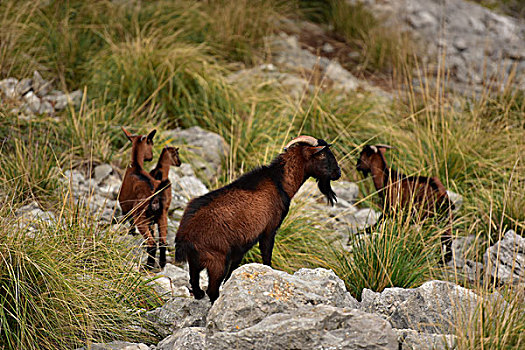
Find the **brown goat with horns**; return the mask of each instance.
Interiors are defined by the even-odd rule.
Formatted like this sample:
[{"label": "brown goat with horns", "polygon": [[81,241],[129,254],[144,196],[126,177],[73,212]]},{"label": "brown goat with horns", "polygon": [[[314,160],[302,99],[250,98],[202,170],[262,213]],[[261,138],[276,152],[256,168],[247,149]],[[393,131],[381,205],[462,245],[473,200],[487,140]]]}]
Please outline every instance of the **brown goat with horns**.
[{"label": "brown goat with horns", "polygon": [[230,184],[191,201],[184,212],[176,237],[176,261],[189,261],[190,281],[193,294],[198,300],[205,296],[199,285],[199,273],[206,267],[210,281],[207,293],[212,303],[218,298],[220,284],[224,279],[228,279],[234,269],[238,267],[245,253],[255,244],[259,242],[263,263],[270,266],[276,232],[287,215],[292,198],[307,179],[311,177],[317,178],[319,190],[327,197],[328,202],[332,205],[336,197],[330,185],[330,181],[340,179],[341,172],[336,160],[326,141],[308,136],[299,136],[287,144],[284,151],[267,166],[263,166],[245,174]]},{"label": "brown goat with horns", "polygon": [[383,201],[383,205],[385,212],[389,212],[396,207],[409,208],[412,204],[412,208],[419,211],[421,218],[431,217],[437,214],[445,214],[448,218],[449,224],[447,229],[441,237],[441,245],[444,246],[444,261],[445,263],[451,259],[452,255],[451,249],[452,219],[452,211],[454,207],[449,198],[445,187],[437,177],[411,176],[407,176],[388,167],[385,158],[385,151],[393,147],[386,145],[376,145],[372,146],[366,145],[362,151],[356,167],[357,170],[362,172],[365,177],[371,174],[375,187]]}]

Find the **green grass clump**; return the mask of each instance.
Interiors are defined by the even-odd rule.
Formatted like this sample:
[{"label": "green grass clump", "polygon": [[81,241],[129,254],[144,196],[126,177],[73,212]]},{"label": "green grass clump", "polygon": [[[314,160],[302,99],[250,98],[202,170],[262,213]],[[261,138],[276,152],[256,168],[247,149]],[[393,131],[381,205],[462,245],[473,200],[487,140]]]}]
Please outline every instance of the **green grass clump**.
[{"label": "green grass clump", "polygon": [[102,92],[101,97],[110,101],[119,101],[124,106],[135,106],[135,113],[147,112],[155,115],[157,120],[162,120],[169,126],[182,125],[186,126],[198,124],[203,118],[226,113],[231,109],[233,91],[226,83],[222,75],[224,71],[205,51],[203,47],[187,44],[180,44],[163,47],[161,42],[151,38],[137,39],[131,42],[112,45],[110,49],[102,52],[92,61],[93,73],[89,84],[93,91]]},{"label": "green grass clump", "polygon": [[130,254],[131,248],[118,236],[93,224],[93,218],[80,211],[72,212],[65,208],[53,223],[31,222],[36,231],[21,228],[28,223],[17,219],[9,213],[8,204],[4,203],[0,223],[0,342],[5,349],[44,349],[73,348],[94,342],[102,342],[116,339],[129,340],[154,340],[153,333],[147,332],[148,324],[140,315],[142,310],[158,306],[157,297],[134,267],[137,262]]},{"label": "green grass clump", "polygon": [[429,279],[432,269],[440,258],[439,248],[440,244],[439,231],[435,226],[421,225],[416,225],[405,215],[400,214],[383,220],[373,233],[368,235],[351,235],[349,242],[350,253],[340,253],[335,271],[345,280],[347,287],[354,297],[360,300],[362,291],[365,288],[378,292],[390,287],[412,288],[417,287]]}]

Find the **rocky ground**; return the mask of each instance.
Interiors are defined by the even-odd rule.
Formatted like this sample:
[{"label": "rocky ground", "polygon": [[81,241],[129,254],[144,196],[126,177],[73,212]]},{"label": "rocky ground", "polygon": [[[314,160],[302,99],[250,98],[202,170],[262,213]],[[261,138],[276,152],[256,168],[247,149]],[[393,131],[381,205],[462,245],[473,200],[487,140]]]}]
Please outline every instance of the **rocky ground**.
[{"label": "rocky ground", "polygon": [[454,328],[458,322],[455,317],[472,317],[480,303],[502,302],[498,294],[480,295],[452,283],[441,281],[430,281],[415,289],[387,288],[381,294],[365,289],[360,303],[346,291],[344,283],[332,271],[324,269],[301,269],[292,275],[260,264],[248,264],[237,269],[223,286],[218,300],[212,306],[207,299],[195,300],[187,294],[188,275],[184,269],[169,264],[159,275],[170,280],[171,284],[159,283],[169,297],[164,305],[147,313],[146,317],[153,322],[157,331],[165,337],[160,343],[151,345],[116,342],[94,345],[92,349],[231,349],[438,349],[455,349]]}]

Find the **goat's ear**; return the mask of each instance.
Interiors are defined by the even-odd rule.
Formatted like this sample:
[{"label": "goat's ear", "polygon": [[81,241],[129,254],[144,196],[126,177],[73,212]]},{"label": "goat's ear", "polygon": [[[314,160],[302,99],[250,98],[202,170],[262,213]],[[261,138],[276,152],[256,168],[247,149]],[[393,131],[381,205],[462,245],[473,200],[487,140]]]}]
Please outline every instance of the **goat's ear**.
[{"label": "goat's ear", "polygon": [[156,133],[156,130],[155,129],[149,133],[147,137],[149,141],[153,141],[152,140]]},{"label": "goat's ear", "polygon": [[130,141],[132,141],[132,137],[131,139],[132,134],[130,133],[122,126],[121,128],[125,134],[126,136],[129,140]]},{"label": "goat's ear", "polygon": [[306,147],[304,151],[307,156],[307,158],[309,158],[325,149],[327,147],[323,145],[323,146]]}]

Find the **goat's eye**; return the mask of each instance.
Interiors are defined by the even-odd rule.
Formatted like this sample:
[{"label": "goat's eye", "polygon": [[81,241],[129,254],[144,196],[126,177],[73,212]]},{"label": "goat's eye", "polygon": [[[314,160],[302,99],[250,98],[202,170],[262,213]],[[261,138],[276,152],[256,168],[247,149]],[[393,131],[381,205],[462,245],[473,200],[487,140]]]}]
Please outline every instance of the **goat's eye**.
[{"label": "goat's eye", "polygon": [[317,156],[322,159],[326,158],[326,154],[325,153],[321,153]]}]

